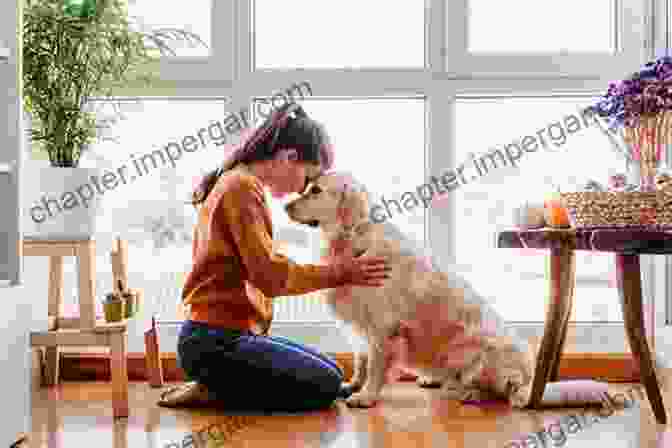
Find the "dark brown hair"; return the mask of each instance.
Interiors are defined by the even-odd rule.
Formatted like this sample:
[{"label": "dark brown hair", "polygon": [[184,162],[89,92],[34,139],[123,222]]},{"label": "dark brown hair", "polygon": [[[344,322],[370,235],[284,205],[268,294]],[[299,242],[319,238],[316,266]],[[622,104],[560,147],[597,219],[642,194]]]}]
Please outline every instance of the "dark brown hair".
[{"label": "dark brown hair", "polygon": [[219,167],[206,174],[192,194],[191,204],[195,206],[204,202],[222,174],[232,169],[240,163],[248,163],[273,159],[280,150],[290,148],[296,149],[298,156],[297,161],[320,165],[325,170],[329,169],[333,163],[333,154],[327,133],[323,125],[309,117],[302,107],[294,102],[290,102],[273,112],[257,130]]}]

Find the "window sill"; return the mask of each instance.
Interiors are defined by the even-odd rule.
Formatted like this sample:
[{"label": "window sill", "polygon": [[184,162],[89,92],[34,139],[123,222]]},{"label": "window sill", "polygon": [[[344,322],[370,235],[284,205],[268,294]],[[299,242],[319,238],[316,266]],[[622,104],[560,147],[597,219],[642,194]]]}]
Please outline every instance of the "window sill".
[{"label": "window sill", "polygon": [[[609,278],[598,276],[582,275],[584,276],[578,275],[575,276],[577,285],[605,286],[609,286],[610,282]],[[547,280],[547,275],[543,273],[529,272],[520,272],[519,279],[528,281],[529,280],[535,281],[536,280]]]}]

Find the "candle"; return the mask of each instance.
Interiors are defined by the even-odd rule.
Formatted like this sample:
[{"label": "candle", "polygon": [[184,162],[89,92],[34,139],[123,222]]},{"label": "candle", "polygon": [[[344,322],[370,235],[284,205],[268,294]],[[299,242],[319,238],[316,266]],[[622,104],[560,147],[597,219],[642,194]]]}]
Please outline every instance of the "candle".
[{"label": "candle", "polygon": [[558,228],[562,228],[570,226],[568,213],[561,199],[556,195],[555,195],[545,201],[546,219],[547,224],[551,227]]}]

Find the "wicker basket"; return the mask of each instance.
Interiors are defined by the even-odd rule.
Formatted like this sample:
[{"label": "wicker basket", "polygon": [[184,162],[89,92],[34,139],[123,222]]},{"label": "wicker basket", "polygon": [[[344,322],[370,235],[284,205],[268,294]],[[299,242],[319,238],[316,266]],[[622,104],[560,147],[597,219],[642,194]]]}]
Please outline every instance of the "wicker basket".
[{"label": "wicker basket", "polygon": [[572,226],[578,228],[601,227],[649,226],[653,225],[672,226],[672,194],[659,190],[654,192],[577,192],[561,193],[561,198],[567,210]]}]

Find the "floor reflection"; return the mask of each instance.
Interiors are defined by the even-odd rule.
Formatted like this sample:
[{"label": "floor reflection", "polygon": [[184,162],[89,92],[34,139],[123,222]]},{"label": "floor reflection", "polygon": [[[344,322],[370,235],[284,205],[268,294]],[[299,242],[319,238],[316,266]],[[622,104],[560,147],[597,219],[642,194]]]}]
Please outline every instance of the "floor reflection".
[{"label": "floor reflection", "polygon": [[[272,447],[393,448],[425,446],[447,448],[516,446],[510,442],[544,430],[560,419],[572,414],[581,414],[584,410],[514,410],[504,403],[476,406],[440,399],[436,390],[419,389],[414,383],[394,384],[384,391],[384,399],[377,407],[370,409],[350,409],[342,401],[329,410],[305,414],[247,415],[232,415],[216,410],[182,410],[161,408],[155,405],[161,390],[149,388],[145,383],[132,383],[129,395],[131,414],[127,419],[113,419],[110,403],[111,393],[108,383],[65,383],[52,390],[41,389],[33,400],[33,425],[29,447],[34,448],[68,448],[76,446],[91,446],[95,448],[157,448]],[[672,447],[672,429],[662,425],[656,425],[647,403],[642,401],[643,408],[633,408],[629,413],[621,411],[576,433],[567,435],[567,446],[578,447],[600,440],[612,448],[626,447],[631,442],[634,446],[663,448]],[[546,438],[546,446],[557,446],[559,442]]]}]

